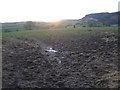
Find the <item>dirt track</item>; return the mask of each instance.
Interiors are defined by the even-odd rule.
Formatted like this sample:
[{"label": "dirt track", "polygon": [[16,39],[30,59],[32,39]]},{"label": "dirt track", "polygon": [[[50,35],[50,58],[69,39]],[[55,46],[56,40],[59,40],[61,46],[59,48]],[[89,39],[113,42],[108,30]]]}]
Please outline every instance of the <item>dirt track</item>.
[{"label": "dirt track", "polygon": [[[82,37],[78,36],[70,37],[72,38],[62,37],[55,37],[57,38],[52,37],[45,40],[33,39],[29,39],[25,38],[21,39],[14,38],[6,39],[3,38],[3,88],[17,88],[15,87],[25,88],[29,87],[34,88],[34,87],[41,88],[49,87],[50,88],[60,88],[64,87],[75,88],[83,87],[88,88],[109,88],[113,87],[114,88],[118,87],[118,56],[117,58],[118,53],[117,48],[118,50],[117,43],[118,39],[117,38],[117,33],[115,32],[95,32],[92,36],[92,34],[87,37],[87,38],[83,36]],[[47,51],[51,48],[57,52]]]}]

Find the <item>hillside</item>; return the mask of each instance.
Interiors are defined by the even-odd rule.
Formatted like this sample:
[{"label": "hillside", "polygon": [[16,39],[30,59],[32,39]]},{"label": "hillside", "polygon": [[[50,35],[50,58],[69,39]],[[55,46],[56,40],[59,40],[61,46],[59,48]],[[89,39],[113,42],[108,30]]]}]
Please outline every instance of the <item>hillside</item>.
[{"label": "hillside", "polygon": [[86,26],[117,26],[118,24],[118,16],[119,12],[110,13],[106,12],[107,13],[99,13],[89,14],[87,15],[81,19],[80,20],[81,23],[79,24]]}]

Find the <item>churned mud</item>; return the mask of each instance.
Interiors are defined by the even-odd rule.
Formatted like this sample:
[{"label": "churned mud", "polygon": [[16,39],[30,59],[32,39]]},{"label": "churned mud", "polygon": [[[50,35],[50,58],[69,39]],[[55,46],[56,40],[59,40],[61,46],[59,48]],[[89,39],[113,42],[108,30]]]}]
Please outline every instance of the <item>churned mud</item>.
[{"label": "churned mud", "polygon": [[21,39],[15,38],[3,38],[2,44],[3,43],[2,51],[3,55],[3,60],[2,64],[3,68],[3,88],[47,88],[65,88],[63,87],[76,88],[84,87],[87,88],[115,88],[119,87],[118,82],[119,80],[118,73],[118,43],[117,32],[104,32],[100,31],[102,32],[94,32],[94,34],[91,34],[87,36],[89,37],[79,36],[64,37],[56,36],[55,38],[51,36],[52,39],[41,40],[36,38],[32,39],[26,38]]}]

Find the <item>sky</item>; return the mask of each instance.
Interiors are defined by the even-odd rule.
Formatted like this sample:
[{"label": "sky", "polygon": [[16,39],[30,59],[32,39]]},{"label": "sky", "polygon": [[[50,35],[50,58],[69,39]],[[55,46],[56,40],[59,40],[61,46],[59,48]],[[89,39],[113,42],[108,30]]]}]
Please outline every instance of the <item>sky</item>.
[{"label": "sky", "polygon": [[52,21],[57,21],[63,19],[79,19],[83,17],[88,14],[94,13],[107,12],[114,12],[118,11],[118,3],[120,0],[0,0],[0,22],[12,22],[29,21],[43,21],[47,22]]}]

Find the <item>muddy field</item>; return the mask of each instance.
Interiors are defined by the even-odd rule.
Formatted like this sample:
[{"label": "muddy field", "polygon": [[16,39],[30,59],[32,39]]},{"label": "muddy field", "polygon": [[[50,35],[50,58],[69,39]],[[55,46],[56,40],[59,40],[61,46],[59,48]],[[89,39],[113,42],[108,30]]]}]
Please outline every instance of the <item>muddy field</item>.
[{"label": "muddy field", "polygon": [[113,30],[109,30],[109,28],[103,28],[99,30],[95,29],[88,29],[82,30],[78,29],[70,30],[55,30],[35,31],[17,32],[13,32],[3,33],[2,48],[2,54],[3,62],[2,60],[3,75],[2,80],[3,88],[83,88],[117,88],[119,87],[118,82],[119,81],[118,76],[118,50],[117,52],[118,46],[118,36],[117,29]]}]

